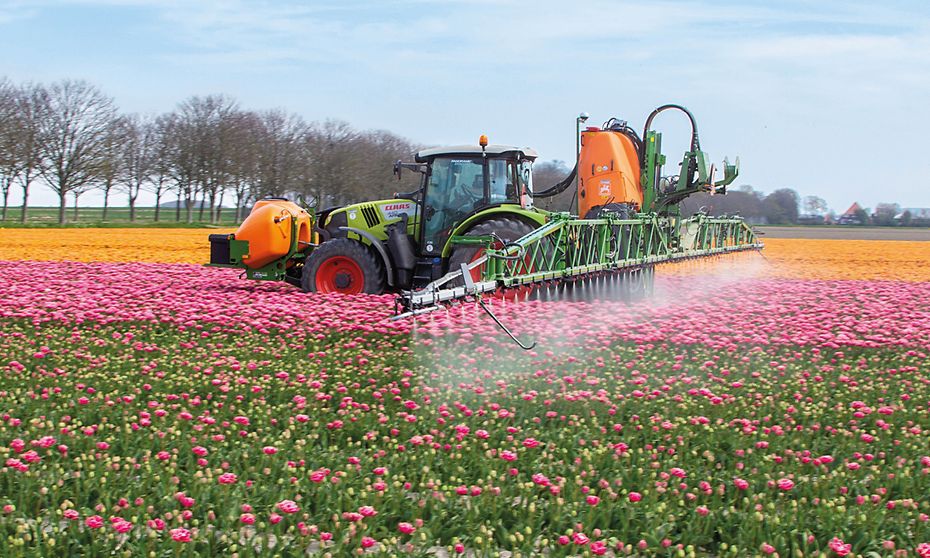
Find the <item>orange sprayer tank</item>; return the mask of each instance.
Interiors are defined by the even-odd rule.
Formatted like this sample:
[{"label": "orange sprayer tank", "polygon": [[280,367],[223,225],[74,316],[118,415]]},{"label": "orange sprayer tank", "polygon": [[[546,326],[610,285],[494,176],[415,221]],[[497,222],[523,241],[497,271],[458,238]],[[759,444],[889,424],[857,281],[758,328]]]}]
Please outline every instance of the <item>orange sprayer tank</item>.
[{"label": "orange sprayer tank", "polygon": [[586,218],[591,210],[609,203],[626,203],[639,210],[643,203],[643,193],[640,181],[640,171],[636,147],[629,138],[619,132],[590,128],[581,133],[581,148],[578,166],[578,198],[579,216]]},{"label": "orange sprayer tank", "polygon": [[[292,219],[297,219],[298,242],[311,243],[312,216],[305,210],[293,202],[281,199],[264,199],[255,203],[250,213],[236,231],[235,236],[236,240],[247,240],[249,244],[249,254],[243,257],[243,262],[250,268],[254,269],[262,267],[287,254],[290,248],[292,229]],[[307,245],[298,245],[299,250]]]}]

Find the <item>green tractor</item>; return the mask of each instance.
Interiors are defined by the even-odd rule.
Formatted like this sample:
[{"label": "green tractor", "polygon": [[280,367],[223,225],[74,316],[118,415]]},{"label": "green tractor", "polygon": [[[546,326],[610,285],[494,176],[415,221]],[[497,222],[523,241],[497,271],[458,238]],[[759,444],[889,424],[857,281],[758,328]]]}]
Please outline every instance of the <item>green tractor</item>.
[{"label": "green tractor", "polygon": [[[654,264],[761,248],[753,232],[740,217],[712,218],[706,215],[681,216],[680,201],[695,193],[723,194],[738,174],[738,165],[724,161],[722,178],[701,149],[695,119],[683,106],[671,104],[658,107],[648,117],[641,136],[624,121],[612,118],[599,127],[587,127],[578,135],[578,162],[569,176],[554,186],[534,193],[532,166],[537,154],[532,149],[489,144],[483,135],[478,144],[429,149],[418,152],[413,163],[396,162],[395,174],[412,171],[420,174],[419,189],[393,198],[315,212],[281,198],[259,200],[234,235],[211,235],[211,266],[242,268],[247,279],[287,281],[309,292],[368,293],[399,292],[402,307],[415,311],[441,303],[498,291],[520,295],[553,281],[580,292],[607,273],[638,294],[649,290]],[[661,176],[667,158],[661,153],[661,134],[651,128],[654,117],[668,109],[685,113],[691,124],[691,144],[674,176]],[[532,199],[555,196],[575,184],[579,216],[535,209]]]},{"label": "green tractor", "polygon": [[[244,268],[248,279],[285,280],[309,292],[367,293],[376,294],[421,288],[463,263],[475,261],[488,246],[500,248],[537,229],[547,221],[548,212],[533,207],[532,165],[538,154],[533,149],[489,144],[483,135],[479,144],[427,149],[416,153],[414,163],[397,162],[393,169],[398,178],[404,170],[420,173],[419,189],[395,195],[395,199],[366,202],[314,212],[280,198],[261,200],[234,235],[211,235],[211,266]],[[480,277],[481,265],[471,270],[475,278]]]}]

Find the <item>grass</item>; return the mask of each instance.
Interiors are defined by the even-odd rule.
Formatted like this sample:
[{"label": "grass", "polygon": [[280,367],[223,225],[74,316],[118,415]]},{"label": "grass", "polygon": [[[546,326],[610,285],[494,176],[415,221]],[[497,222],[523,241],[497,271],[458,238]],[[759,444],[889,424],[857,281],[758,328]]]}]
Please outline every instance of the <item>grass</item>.
[{"label": "grass", "polygon": [[91,228],[124,228],[128,227],[173,228],[200,228],[227,227],[237,225],[234,208],[224,209],[219,223],[209,223],[209,210],[204,210],[204,220],[200,221],[198,209],[193,211],[193,222],[188,223],[183,208],[180,217],[180,221],[176,220],[175,208],[164,208],[160,210],[159,220],[155,222],[155,207],[136,207],[136,221],[130,221],[129,207],[110,207],[107,211],[107,219],[103,220],[103,207],[79,207],[77,219],[74,219],[74,207],[69,207],[66,213],[67,222],[62,226],[58,221],[58,207],[30,207],[27,211],[27,219],[25,223],[21,222],[21,207],[12,207],[8,209],[6,220],[0,221],[0,228],[56,228],[60,227]]}]

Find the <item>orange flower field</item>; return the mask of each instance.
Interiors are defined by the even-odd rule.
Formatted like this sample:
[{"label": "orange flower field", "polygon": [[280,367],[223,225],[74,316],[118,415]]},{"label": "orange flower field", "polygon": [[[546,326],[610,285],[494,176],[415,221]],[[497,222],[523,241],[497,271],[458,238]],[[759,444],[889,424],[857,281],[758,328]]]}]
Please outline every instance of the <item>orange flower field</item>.
[{"label": "orange flower field", "polygon": [[8,229],[0,228],[0,260],[71,261],[178,263],[203,263],[209,260],[209,243],[207,239],[210,233],[229,232],[233,230],[120,228]]},{"label": "orange flower field", "polygon": [[[930,281],[930,242],[866,240],[772,239],[765,239],[764,257],[752,254],[693,263],[676,264],[661,267],[661,273],[673,275],[712,271],[716,274],[745,271],[752,275],[763,274],[769,277],[832,280],[893,280],[919,282]],[[209,260],[208,234],[233,231],[226,229],[77,229],[0,229],[0,260],[73,261],[179,263],[203,263]]]}]

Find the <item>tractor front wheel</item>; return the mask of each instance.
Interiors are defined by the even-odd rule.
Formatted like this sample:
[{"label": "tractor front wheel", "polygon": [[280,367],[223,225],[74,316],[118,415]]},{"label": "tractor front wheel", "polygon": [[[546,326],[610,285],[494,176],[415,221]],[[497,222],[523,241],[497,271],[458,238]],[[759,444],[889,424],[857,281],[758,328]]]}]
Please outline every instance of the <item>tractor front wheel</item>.
[{"label": "tractor front wheel", "polygon": [[[498,240],[492,244],[492,248],[497,249],[503,248],[505,243],[511,243],[533,231],[534,227],[521,220],[512,217],[504,216],[490,219],[476,225],[466,232],[464,236],[496,236]],[[485,248],[471,245],[461,245],[454,248],[449,260],[449,271],[459,270],[462,263],[470,264],[485,254]],[[533,290],[528,285],[509,290],[505,293],[497,293],[498,297],[515,299],[527,296]],[[486,265],[482,264],[470,269],[473,281],[480,282]],[[464,279],[456,278],[449,283],[453,286],[460,286],[464,284]],[[534,266],[529,261],[524,271],[530,271]]]},{"label": "tractor front wheel", "polygon": [[325,293],[336,292],[344,294],[381,294],[384,290],[384,273],[379,262],[367,247],[356,241],[346,238],[337,238],[325,242],[315,249],[307,258],[303,267],[301,286],[305,292],[320,292]]}]

